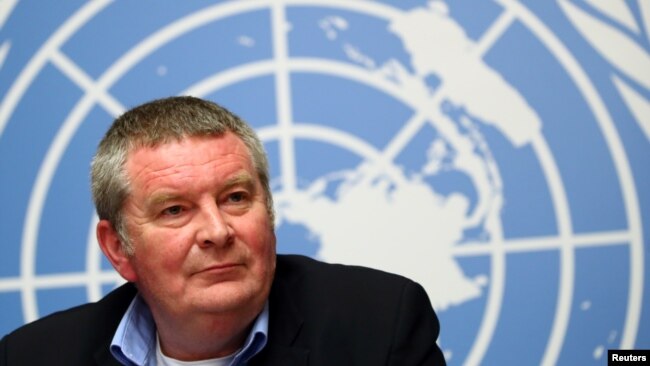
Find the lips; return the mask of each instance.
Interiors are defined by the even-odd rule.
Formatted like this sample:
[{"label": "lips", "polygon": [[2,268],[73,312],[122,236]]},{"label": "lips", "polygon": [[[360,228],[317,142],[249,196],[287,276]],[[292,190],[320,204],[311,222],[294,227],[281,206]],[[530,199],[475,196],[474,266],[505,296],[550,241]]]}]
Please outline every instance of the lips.
[{"label": "lips", "polygon": [[225,274],[229,272],[233,271],[241,267],[243,264],[235,263],[225,263],[219,264],[211,265],[207,267],[203,268],[193,274]]}]

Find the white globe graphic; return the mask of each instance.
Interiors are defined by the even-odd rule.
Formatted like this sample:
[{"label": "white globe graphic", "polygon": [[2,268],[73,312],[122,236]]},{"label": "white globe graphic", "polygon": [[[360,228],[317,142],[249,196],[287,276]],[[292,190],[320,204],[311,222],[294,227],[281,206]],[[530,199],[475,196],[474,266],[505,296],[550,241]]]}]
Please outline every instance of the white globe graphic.
[{"label": "white globe graphic", "polygon": [[[492,5],[500,12],[493,23],[468,31],[445,2],[433,1],[406,10],[392,4],[362,1],[266,1],[229,1],[208,6],[187,5],[179,15],[162,16],[148,28],[121,42],[105,60],[82,54],[74,43],[88,47],[84,34],[115,16],[110,2],[88,2],[65,21],[41,47],[0,105],[0,134],[49,68],[82,91],[61,109],[62,120],[55,130],[31,186],[21,239],[19,279],[0,278],[0,290],[19,289],[25,322],[43,316],[48,291],[75,287],[92,302],[122,282],[103,259],[93,234],[96,221],[85,193],[74,198],[85,209],[68,215],[88,224],[76,237],[84,236],[85,249],[69,240],[70,251],[84,254],[66,258],[59,267],[44,268],[44,258],[58,250],[50,238],[70,227],[58,225],[60,197],[70,196],[68,181],[87,183],[86,165],[96,142],[113,118],[137,103],[171,94],[200,96],[224,104],[253,124],[266,146],[271,160],[279,252],[311,255],[326,261],[368,266],[408,276],[424,286],[443,324],[439,343],[450,364],[506,363],[504,352],[514,344],[534,343],[527,352],[531,363],[554,364],[585,360],[599,362],[607,349],[633,347],[640,323],[643,287],[643,235],[635,186],[630,166],[604,100],[572,54],[544,22],[520,3],[503,0]],[[601,189],[620,189],[621,218],[609,227],[597,227],[578,214],[580,191],[564,169],[565,152],[553,134],[560,130],[543,111],[532,86],[519,84],[516,73],[501,67],[514,37],[528,37],[543,54],[544,71],[556,71],[581,99],[581,109],[593,116],[590,131],[597,131],[614,178]],[[625,299],[609,322],[592,328],[593,337],[577,343],[574,339],[598,312],[600,299],[589,281],[603,276],[597,264],[608,257],[610,268],[629,268],[629,278],[607,280],[603,287],[619,285]],[[581,348],[581,359],[562,354],[569,346]],[[393,44],[404,52],[399,56],[379,51]],[[529,177],[527,183],[519,183],[522,171]],[[76,152],[79,162],[65,163]]]}]

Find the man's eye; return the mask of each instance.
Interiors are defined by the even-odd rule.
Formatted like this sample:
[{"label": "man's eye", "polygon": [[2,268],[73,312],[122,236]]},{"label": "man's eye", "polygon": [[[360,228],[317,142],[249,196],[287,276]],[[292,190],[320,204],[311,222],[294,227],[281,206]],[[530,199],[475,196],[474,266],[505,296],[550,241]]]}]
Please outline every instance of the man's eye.
[{"label": "man's eye", "polygon": [[164,210],[163,209],[163,214],[172,216],[180,214],[182,211],[182,207],[180,206],[173,206],[169,207]]},{"label": "man's eye", "polygon": [[230,194],[229,193],[228,200],[231,202],[237,203],[242,202],[245,198],[245,193],[243,192],[234,192]]}]

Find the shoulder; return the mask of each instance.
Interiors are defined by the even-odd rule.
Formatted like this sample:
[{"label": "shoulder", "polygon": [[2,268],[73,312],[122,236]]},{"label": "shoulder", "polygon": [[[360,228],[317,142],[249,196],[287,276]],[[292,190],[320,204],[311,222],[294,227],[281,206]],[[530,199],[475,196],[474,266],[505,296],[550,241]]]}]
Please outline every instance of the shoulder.
[{"label": "shoulder", "polygon": [[414,282],[402,276],[375,269],[353,265],[335,264],[325,263],[308,257],[297,255],[278,255],[276,276],[281,279],[286,280],[298,280],[310,282],[322,282],[322,285],[326,286],[347,288],[354,285],[368,285],[379,281],[384,289],[388,286],[389,289],[400,288],[408,283]]},{"label": "shoulder", "polygon": [[405,277],[398,275],[374,269],[358,266],[325,263],[301,256],[289,255],[291,256],[278,256],[278,263],[276,275],[278,282],[286,283],[289,289],[287,292],[293,301],[300,303],[308,314],[313,309],[320,314],[321,309],[330,309],[332,315],[343,316],[347,314],[357,317],[361,314],[379,316],[385,314],[389,317],[395,316],[405,309],[399,309],[406,304],[409,308],[420,307],[433,313],[429,299],[423,288],[417,283]]},{"label": "shoulder", "polygon": [[[389,364],[394,365],[431,364],[444,364],[441,353],[435,342],[439,332],[439,324],[425,290],[417,283],[402,276],[364,267],[325,263],[301,256],[278,256],[275,287],[271,296],[271,324],[280,329],[291,321],[290,314],[301,321],[300,331],[294,343],[310,350],[310,359],[327,361],[317,364]],[[281,318],[280,324],[274,319],[274,315]]]},{"label": "shoulder", "polygon": [[70,357],[65,355],[71,355],[76,352],[80,357],[86,351],[95,351],[94,345],[98,345],[111,338],[122,316],[137,291],[132,284],[126,284],[115,290],[98,302],[86,304],[51,314],[17,329],[4,337],[0,346],[0,352],[4,358],[15,362],[23,359],[34,360],[45,360],[49,357]]}]

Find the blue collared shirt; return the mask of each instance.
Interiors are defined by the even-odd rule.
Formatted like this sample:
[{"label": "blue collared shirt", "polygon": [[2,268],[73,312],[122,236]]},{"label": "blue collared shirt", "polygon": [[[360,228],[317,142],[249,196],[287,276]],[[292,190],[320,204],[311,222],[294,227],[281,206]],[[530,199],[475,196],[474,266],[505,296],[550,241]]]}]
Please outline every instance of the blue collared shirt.
[{"label": "blue collared shirt", "polygon": [[[140,295],[136,295],[121,320],[116,331],[111,343],[110,350],[113,356],[124,365],[133,366],[156,366],[156,327],[150,310]],[[269,310],[268,311],[268,301],[262,312],[255,321],[242,349],[236,354],[230,366],[239,366],[246,365],[247,361],[264,348],[267,342]]]}]

